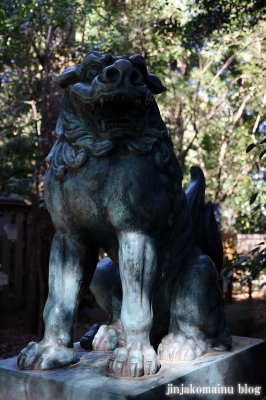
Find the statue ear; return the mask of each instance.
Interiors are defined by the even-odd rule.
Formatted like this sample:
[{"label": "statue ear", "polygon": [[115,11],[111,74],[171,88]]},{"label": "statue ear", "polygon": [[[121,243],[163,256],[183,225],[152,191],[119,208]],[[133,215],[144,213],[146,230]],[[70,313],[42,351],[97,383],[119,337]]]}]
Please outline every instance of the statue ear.
[{"label": "statue ear", "polygon": [[149,73],[144,81],[146,85],[153,93],[154,94],[159,94],[167,90],[165,86],[163,85],[162,84],[160,80],[157,76]]},{"label": "statue ear", "polygon": [[162,93],[162,92],[167,90],[165,86],[163,86],[160,80],[157,76],[148,73],[146,64],[144,58],[140,55],[134,55],[129,58],[133,66],[141,72],[143,77],[143,80],[147,87],[149,89],[154,93],[152,94],[157,94]]},{"label": "statue ear", "polygon": [[53,81],[54,84],[59,85],[61,88],[66,89],[69,84],[73,84],[79,82],[79,77],[76,72],[76,67],[69,67],[60,75],[59,76],[54,78]]}]

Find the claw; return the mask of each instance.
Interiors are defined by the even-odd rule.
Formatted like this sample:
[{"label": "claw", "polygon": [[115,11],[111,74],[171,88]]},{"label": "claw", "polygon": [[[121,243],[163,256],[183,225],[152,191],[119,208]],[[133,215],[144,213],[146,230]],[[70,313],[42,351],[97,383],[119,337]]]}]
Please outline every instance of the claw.
[{"label": "claw", "polygon": [[24,367],[25,361],[27,357],[27,355],[22,353],[21,354],[21,355],[18,361],[18,366],[23,369]]},{"label": "claw", "polygon": [[42,370],[51,369],[59,367],[68,366],[78,361],[76,353],[74,349],[67,348],[64,346],[58,346],[45,345],[44,342],[37,343],[31,342],[26,348],[21,351],[17,359],[17,364],[21,369],[30,370],[28,369],[37,370]]},{"label": "claw", "polygon": [[92,344],[92,349],[98,351],[111,351],[115,349],[118,345],[119,331],[111,327],[104,325],[102,325],[99,329],[97,333],[94,337]]},{"label": "claw", "polygon": [[158,351],[158,355],[160,360],[164,359],[163,358],[163,355],[162,344],[160,344],[157,351]]},{"label": "claw", "polygon": [[145,369],[144,371],[145,375],[150,375],[152,374],[151,369],[152,371],[152,363],[151,361],[147,361],[145,364]]},{"label": "claw", "polygon": [[185,361],[187,360],[186,356],[187,356],[188,349],[186,348],[182,349],[181,348],[181,352],[179,356],[179,360],[181,361]]},{"label": "claw", "polygon": [[35,342],[29,342],[27,346],[27,349],[29,349],[34,345],[37,343]]},{"label": "claw", "polygon": [[36,369],[39,370],[37,369],[42,369],[40,367],[43,361],[43,359],[44,358],[40,357],[36,365]]},{"label": "claw", "polygon": [[193,350],[191,349],[187,351],[186,358],[187,361],[191,361],[195,359],[196,357],[196,356]]},{"label": "claw", "polygon": [[113,371],[113,360],[109,359],[107,363],[106,369],[108,370],[106,371],[112,373]]},{"label": "claw", "polygon": [[108,372],[112,373],[116,376],[124,377],[125,376],[133,378],[137,378],[146,375],[151,375],[156,373],[160,369],[160,364],[157,356],[152,346],[143,346],[142,349],[138,348],[136,350],[136,343],[131,350],[127,348],[117,348],[109,359],[106,367]]},{"label": "claw", "polygon": [[93,344],[93,350],[96,350],[97,352],[98,348],[99,339],[95,339],[94,337]]},{"label": "claw", "polygon": [[162,339],[162,344],[167,344],[167,345],[172,342],[174,338],[174,334],[172,333],[169,334]]},{"label": "claw", "polygon": [[137,363],[130,363],[130,376],[131,378],[135,378],[136,376],[137,367]]},{"label": "claw", "polygon": [[201,356],[205,353],[206,349],[206,342],[200,338],[187,337],[181,332],[174,335],[172,333],[163,338],[162,342],[158,348],[158,355],[161,360],[169,361],[173,362],[184,361],[190,361]]},{"label": "claw", "polygon": [[124,362],[117,361],[116,363],[116,367],[114,373],[115,374],[113,375],[122,376],[123,366],[124,366]]}]

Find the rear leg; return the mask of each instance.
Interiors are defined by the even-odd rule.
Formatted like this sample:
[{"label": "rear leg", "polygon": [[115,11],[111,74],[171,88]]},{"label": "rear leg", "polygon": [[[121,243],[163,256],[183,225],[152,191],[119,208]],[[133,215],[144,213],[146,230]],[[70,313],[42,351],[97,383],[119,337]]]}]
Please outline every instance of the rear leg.
[{"label": "rear leg", "polygon": [[171,310],[171,316],[169,334],[164,337],[158,349],[159,359],[167,361],[189,361],[199,357],[206,353],[208,341],[214,349],[224,351],[229,349],[231,345],[231,338],[222,305],[222,298],[218,282],[218,278],[216,269],[212,261],[208,256],[201,255],[190,260],[186,266],[181,270],[172,295]]},{"label": "rear leg", "polygon": [[108,256],[99,262],[94,273],[90,288],[99,306],[109,314],[109,321],[108,325],[103,325],[97,324],[92,326],[90,330],[82,337],[80,342],[81,346],[87,350],[106,351],[111,351],[118,347],[119,340],[122,330],[121,321],[122,289],[120,275],[118,267]]}]

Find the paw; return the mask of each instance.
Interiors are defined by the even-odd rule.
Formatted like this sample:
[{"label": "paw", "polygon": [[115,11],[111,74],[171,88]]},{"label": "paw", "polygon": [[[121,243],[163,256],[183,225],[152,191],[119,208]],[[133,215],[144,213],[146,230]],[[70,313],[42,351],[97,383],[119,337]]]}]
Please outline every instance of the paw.
[{"label": "paw", "polygon": [[101,325],[102,324],[94,324],[89,330],[80,340],[80,345],[83,349],[88,350],[92,350],[92,343],[96,334],[99,329]]},{"label": "paw", "polygon": [[92,345],[92,349],[95,351],[112,351],[118,347],[118,342],[120,334],[120,331],[111,326],[105,325],[101,325],[93,340]]},{"label": "paw", "polygon": [[140,377],[144,375],[152,375],[156,374],[160,367],[160,363],[157,355],[152,346],[143,346],[143,350],[137,349],[128,350],[125,348],[117,348],[109,359],[107,363],[107,371],[113,374],[118,377],[128,377],[135,378]]},{"label": "paw", "polygon": [[42,370],[46,370],[69,366],[70,365],[76,363],[78,360],[75,350],[71,348],[67,348],[64,346],[58,346],[46,345],[41,342],[40,343],[30,342],[27,347],[22,350],[18,356],[17,361],[18,366],[22,369]]},{"label": "paw", "polygon": [[205,341],[201,339],[197,339],[186,337],[183,333],[173,334],[175,333],[170,333],[162,339],[162,341],[158,348],[158,355],[160,360],[175,362],[182,361],[191,361],[201,356],[206,353],[207,346]]}]

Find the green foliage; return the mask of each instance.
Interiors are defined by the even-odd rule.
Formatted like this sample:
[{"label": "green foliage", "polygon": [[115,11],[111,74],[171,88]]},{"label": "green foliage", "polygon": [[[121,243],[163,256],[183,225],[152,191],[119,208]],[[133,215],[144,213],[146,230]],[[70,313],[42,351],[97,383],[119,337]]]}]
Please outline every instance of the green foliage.
[{"label": "green foliage", "polygon": [[[249,295],[251,298],[252,288],[252,281],[259,279],[260,275],[264,275],[266,267],[266,248],[261,249],[261,246],[265,244],[262,242],[258,243],[257,247],[252,250],[248,253],[244,255],[237,255],[236,253],[233,260],[224,259],[224,267],[221,274],[232,282],[238,282],[242,288],[248,287]],[[257,289],[262,289],[266,283],[264,282],[257,287]]]},{"label": "green foliage", "polygon": [[47,133],[43,130],[45,90],[49,92],[45,101],[53,102],[48,98],[53,96],[48,85],[49,77],[59,73],[62,67],[72,56],[72,50],[75,46],[75,24],[85,17],[82,13],[76,14],[81,6],[78,2],[71,0],[66,3],[62,1],[51,2],[46,0],[21,2],[17,0],[13,2],[3,1],[0,17],[0,35],[1,41],[0,64],[0,75],[2,89],[0,93],[1,122],[0,129],[0,143],[1,147],[0,166],[0,195],[30,197],[34,180],[39,179],[40,160],[44,158],[43,146],[47,141]]},{"label": "green foliage", "polygon": [[[25,197],[25,184],[15,185],[37,175],[36,169],[53,141],[54,128],[46,123],[54,109],[54,104],[60,102],[48,80],[69,66],[80,62],[87,51],[94,50],[116,54],[129,54],[138,53],[146,58],[150,71],[158,75],[169,90],[156,98],[173,140],[175,150],[184,171],[184,184],[188,183],[190,166],[195,163],[201,166],[207,178],[207,199],[221,204],[224,214],[223,229],[234,229],[234,223],[242,232],[254,229],[251,216],[253,202],[258,201],[263,193],[264,172],[258,164],[265,153],[264,142],[266,121],[265,110],[266,27],[264,2],[259,0],[255,2],[219,0],[188,0],[184,2],[156,0],[152,1],[86,0],[58,0],[20,1],[10,2],[4,0],[0,17],[0,33],[1,41],[0,70],[3,89],[0,94],[1,114],[1,126],[0,137],[2,148],[0,182],[1,194],[9,195],[15,192]],[[48,112],[44,112],[47,101],[50,105]],[[252,140],[247,156],[245,150]],[[250,192],[255,194],[250,200]]]},{"label": "green foliage", "polygon": [[[245,0],[232,1],[228,0],[195,0],[193,1],[188,1],[187,4],[189,11],[189,18],[183,29],[182,40],[183,45],[187,48],[193,48],[201,49],[205,44],[207,39],[209,40],[213,38],[217,39],[217,35],[230,34],[236,29],[243,32],[250,32],[260,21],[265,19],[266,15],[266,6],[264,0],[249,1]],[[170,24],[172,29],[178,30],[182,28],[180,21],[170,16],[169,20],[164,20],[161,23],[166,31]]]}]

